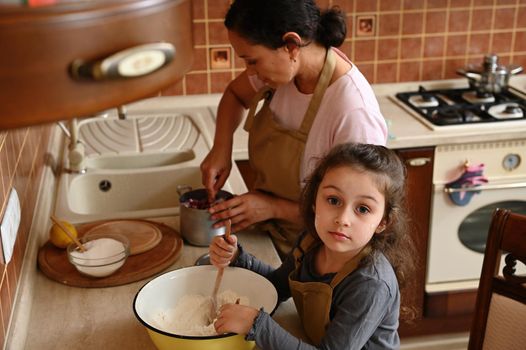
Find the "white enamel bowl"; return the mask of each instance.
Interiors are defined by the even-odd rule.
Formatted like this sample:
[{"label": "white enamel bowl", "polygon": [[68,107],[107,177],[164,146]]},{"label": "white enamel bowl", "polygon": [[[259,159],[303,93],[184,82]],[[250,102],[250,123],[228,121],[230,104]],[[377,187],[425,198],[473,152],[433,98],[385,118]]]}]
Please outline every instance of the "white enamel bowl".
[{"label": "white enamel bowl", "polygon": [[[160,350],[174,349],[189,350],[249,350],[254,348],[254,342],[244,340],[244,335],[230,334],[211,336],[187,336],[175,334],[158,328],[155,321],[155,316],[161,311],[174,308],[180,298],[186,295],[192,294],[211,295],[217,271],[215,267],[207,265],[182,268],[165,273],[155,278],[143,286],[136,295],[133,304],[134,313],[138,320],[143,324],[156,347]],[[235,267],[229,267],[225,269],[219,293],[225,290],[231,290],[240,296],[247,296],[251,306],[258,309],[262,307],[269,313],[273,312],[277,305],[277,292],[274,286],[265,278],[249,270]]]}]

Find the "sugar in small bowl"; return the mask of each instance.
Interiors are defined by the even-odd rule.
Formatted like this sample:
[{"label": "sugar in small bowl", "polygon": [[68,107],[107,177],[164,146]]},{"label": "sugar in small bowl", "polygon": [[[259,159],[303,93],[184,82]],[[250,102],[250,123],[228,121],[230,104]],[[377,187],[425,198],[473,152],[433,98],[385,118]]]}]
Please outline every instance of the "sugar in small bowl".
[{"label": "sugar in small bowl", "polygon": [[110,233],[101,233],[99,234],[92,234],[82,237],[80,241],[86,250],[83,252],[73,243],[67,247],[67,254],[69,260],[81,274],[97,278],[109,276],[123,266],[129,254],[129,240],[124,236],[120,234]]}]

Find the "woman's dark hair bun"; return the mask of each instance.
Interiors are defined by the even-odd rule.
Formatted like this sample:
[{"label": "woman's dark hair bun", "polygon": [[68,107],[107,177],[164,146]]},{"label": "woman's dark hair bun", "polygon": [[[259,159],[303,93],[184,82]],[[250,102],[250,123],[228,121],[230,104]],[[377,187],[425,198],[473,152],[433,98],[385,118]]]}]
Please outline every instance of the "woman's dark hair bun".
[{"label": "woman's dark hair bun", "polygon": [[346,37],[347,33],[345,14],[341,11],[339,7],[336,6],[322,12],[318,28],[316,41],[322,44],[326,47],[338,47],[342,45]]}]

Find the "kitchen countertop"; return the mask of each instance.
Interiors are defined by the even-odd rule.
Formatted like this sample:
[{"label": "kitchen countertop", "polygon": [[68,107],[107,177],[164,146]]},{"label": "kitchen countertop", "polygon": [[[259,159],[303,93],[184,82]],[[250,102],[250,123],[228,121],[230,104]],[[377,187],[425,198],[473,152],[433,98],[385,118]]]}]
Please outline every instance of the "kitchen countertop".
[{"label": "kitchen countertop", "polygon": [[[526,121],[513,121],[501,123],[485,123],[474,125],[468,125],[448,126],[435,130],[428,126],[393,97],[398,92],[417,91],[420,85],[428,89],[465,88],[469,86],[466,78],[458,79],[390,84],[376,84],[372,86],[377,98],[383,115],[387,121],[389,130],[388,147],[395,149],[481,142],[504,140],[521,139],[525,138],[526,132]],[[141,101],[129,106],[129,110],[141,111],[155,109],[166,110],[183,108],[183,110],[195,108],[201,108],[205,106],[211,110],[214,117],[221,94],[205,95],[159,97]],[[243,123],[235,132],[234,137],[233,159],[238,160],[248,159],[248,150],[247,145],[248,135],[242,128]],[[511,78],[510,85],[526,94],[526,73]],[[213,135],[215,120],[208,124]]]},{"label": "kitchen countertop", "polygon": [[[41,273],[38,273],[36,284],[37,292],[32,310],[32,317],[28,327],[32,334],[27,338],[25,349],[53,350],[60,349],[76,350],[93,349],[134,349],[141,350],[156,349],[149,337],[144,326],[135,318],[132,308],[132,304],[137,291],[152,278],[116,287],[102,288],[80,288],[63,285],[49,279]],[[246,231],[238,234],[241,244],[261,259],[275,266],[281,263],[269,237],[254,232]],[[196,247],[185,243],[181,256],[167,271],[193,265],[197,259],[208,251],[208,247]],[[279,307],[274,316],[278,322],[289,324],[293,332],[301,330],[298,320],[293,317],[295,309],[293,303],[289,301]],[[170,218],[154,219],[175,228],[179,226],[178,219]]]},{"label": "kitchen countertop", "polygon": [[[149,279],[117,287],[103,288],[79,288],[67,286],[51,280],[35,269],[37,248],[45,239],[47,232],[41,228],[36,241],[29,245],[24,268],[13,318],[15,325],[11,330],[7,345],[7,349],[72,349],[155,349],[144,328],[135,318],[132,308],[133,299],[136,293]],[[393,100],[394,93],[416,90],[420,84],[429,89],[449,87],[466,87],[468,82],[464,79],[431,82],[373,85],[383,114],[388,121],[390,137],[388,141],[388,148],[406,148],[524,138],[526,134],[526,121],[512,126],[498,127],[493,124],[489,127],[449,127],[439,131],[432,130]],[[143,110],[187,110],[207,108],[215,113],[220,94],[206,95],[161,97],[144,100],[128,106],[128,113],[139,113]],[[240,242],[261,259],[275,266],[281,263],[269,237],[248,232],[239,233]],[[300,336],[302,332],[293,303],[290,299],[277,309],[274,318],[294,334]],[[166,271],[194,264],[197,258],[206,252],[208,248],[185,245],[181,257]],[[235,134],[233,158],[237,160],[247,159],[246,133],[240,127]],[[526,74],[511,78],[511,85],[526,92]],[[215,120],[210,116],[205,116],[209,135],[213,135]],[[157,219],[177,229],[178,225],[176,217]],[[51,204],[40,213],[41,227],[45,226]],[[53,192],[47,189],[44,202],[49,202]],[[30,333],[25,342],[20,338],[29,334],[28,329]],[[243,181],[240,177],[228,181]]]}]

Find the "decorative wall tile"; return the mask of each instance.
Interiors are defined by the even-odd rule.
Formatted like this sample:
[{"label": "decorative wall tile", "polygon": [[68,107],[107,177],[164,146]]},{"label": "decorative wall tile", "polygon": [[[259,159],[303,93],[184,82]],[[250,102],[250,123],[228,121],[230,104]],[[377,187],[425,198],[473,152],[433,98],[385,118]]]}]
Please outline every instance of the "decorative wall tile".
[{"label": "decorative wall tile", "polygon": [[516,9],[514,8],[498,8],[500,9],[496,9],[495,14],[494,29],[512,29],[514,25]]},{"label": "decorative wall tile", "polygon": [[398,35],[400,28],[400,19],[401,15],[398,13],[394,14],[391,13],[387,14],[380,14],[378,18],[379,18],[379,36],[387,36]]},{"label": "decorative wall tile", "polygon": [[426,34],[429,33],[442,33],[445,31],[446,25],[446,13],[443,11],[438,11],[434,12],[428,12],[426,15],[426,27],[425,25],[426,31],[425,29]]},{"label": "decorative wall tile", "polygon": [[424,16],[423,12],[419,12],[413,13],[414,12],[403,13],[403,24],[402,33],[403,35],[412,34],[422,34]]},{"label": "decorative wall tile", "polygon": [[396,80],[397,69],[397,65],[393,63],[381,63],[377,65],[377,79],[379,83],[385,83],[390,82],[394,80]]},{"label": "decorative wall tile", "polygon": [[470,27],[472,31],[480,31],[487,30],[491,28],[492,19],[492,15],[493,11],[490,9],[479,9],[473,11],[471,23],[471,27]]},{"label": "decorative wall tile", "polygon": [[379,1],[379,10],[382,11],[393,11],[400,10],[401,6],[402,0],[393,0],[389,1]]},{"label": "decorative wall tile", "polygon": [[398,39],[380,39],[378,45],[378,56],[379,60],[388,60],[397,59],[398,55]]},{"label": "decorative wall tile", "polygon": [[424,57],[439,57],[443,56],[444,46],[444,41],[445,41],[443,36],[437,36],[433,37],[426,37],[424,40]]},{"label": "decorative wall tile", "polygon": [[375,56],[375,44],[374,40],[361,40],[355,42],[355,59],[357,62],[362,61],[370,61],[374,60]]},{"label": "decorative wall tile", "polygon": [[448,29],[449,32],[466,32],[468,28],[469,24],[469,16],[470,14],[468,10],[464,10],[454,10],[449,12]]},{"label": "decorative wall tile", "polygon": [[[395,65],[397,74],[388,74],[396,82],[422,78],[423,71],[407,73],[403,68],[406,62],[417,60],[424,63],[428,60],[443,61],[438,79],[451,78],[454,62],[480,62],[484,54],[494,51],[513,62],[523,60],[526,53],[526,45],[523,34],[526,30],[526,0],[366,0],[317,0],[318,5],[323,9],[337,6],[346,14],[347,28],[347,38],[341,48],[360,69],[363,64],[373,65],[362,69],[371,83],[384,81],[387,76],[378,74],[379,66],[389,63]],[[233,62],[227,72],[213,68],[206,54],[210,49],[229,45],[226,30],[223,25],[223,19],[231,0],[193,0],[194,42],[196,53],[194,65],[183,81],[164,90],[163,93],[184,94],[211,93],[224,84],[225,75],[236,76],[245,68],[245,63],[232,52]],[[375,20],[375,33],[369,36],[356,30],[358,16],[372,16]],[[395,47],[385,47],[386,40]],[[439,73],[433,72],[433,76]]]},{"label": "decorative wall tile", "polygon": [[[21,268],[33,217],[43,166],[51,129],[49,125],[29,127],[0,132],[0,175],[1,189],[0,194],[1,218],[4,214],[7,198],[13,186],[17,189],[21,207],[21,220],[11,260],[7,265],[0,263],[0,345],[4,345],[8,324],[15,299],[15,293],[20,276]],[[1,261],[3,262],[3,253],[0,248]]]}]

